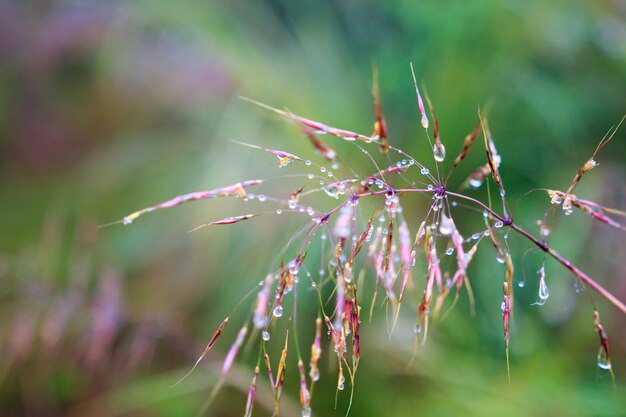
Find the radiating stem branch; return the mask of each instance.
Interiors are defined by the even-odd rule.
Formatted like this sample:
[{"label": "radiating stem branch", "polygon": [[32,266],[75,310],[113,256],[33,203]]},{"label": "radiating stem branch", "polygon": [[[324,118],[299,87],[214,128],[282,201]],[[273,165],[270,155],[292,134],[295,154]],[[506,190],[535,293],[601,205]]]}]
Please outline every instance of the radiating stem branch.
[{"label": "radiating stem branch", "polygon": [[480,201],[462,194],[451,192],[445,192],[450,196],[464,199],[480,206],[491,214],[495,218],[502,222],[529,240],[544,252],[548,254],[570,271],[578,278],[611,303],[621,311],[626,314],[626,305],[593,279],[552,248],[545,242],[538,239],[522,228],[515,224],[511,218],[505,218],[497,213]]}]

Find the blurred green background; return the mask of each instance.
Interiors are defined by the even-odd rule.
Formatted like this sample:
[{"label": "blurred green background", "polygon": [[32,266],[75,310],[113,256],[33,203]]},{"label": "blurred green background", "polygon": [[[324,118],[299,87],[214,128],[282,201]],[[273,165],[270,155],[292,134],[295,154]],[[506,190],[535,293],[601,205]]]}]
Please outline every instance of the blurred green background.
[{"label": "blurred green background", "polygon": [[[304,219],[298,216],[266,216],[264,220],[186,234],[194,225],[260,208],[240,200],[211,200],[148,215],[129,226],[95,227],[179,194],[226,185],[242,180],[300,172],[293,164],[279,172],[273,158],[230,142],[236,139],[315,158],[307,142],[292,125],[237,98],[243,95],[335,126],[370,134],[373,121],[371,89],[372,65],[378,66],[383,107],[392,144],[430,161],[430,153],[419,122],[408,62],[412,61],[437,110],[443,141],[452,157],[476,123],[478,107],[490,106],[490,125],[503,160],[501,171],[512,202],[536,187],[564,189],[607,130],[617,124],[626,110],[626,7],[622,1],[276,1],[5,1],[0,1],[0,373],[0,416],[193,416],[209,394],[226,352],[249,307],[244,304],[201,370],[175,388],[168,388],[191,366],[213,332],[235,303],[273,268],[276,254]],[[543,307],[535,306],[540,257],[526,242],[511,235],[517,282],[527,276],[528,286],[515,288],[517,300],[511,343],[511,389],[507,388],[500,309],[503,268],[488,249],[479,254],[470,272],[477,298],[477,314],[472,316],[464,299],[444,322],[434,324],[429,341],[411,365],[414,314],[420,293],[412,290],[395,333],[389,338],[383,310],[363,326],[362,353],[351,416],[619,416],[626,416],[626,319],[607,303],[580,287],[561,266],[548,260],[546,268],[551,297]],[[626,235],[576,213],[560,220],[550,243],[617,295],[626,301]],[[584,178],[576,193],[606,206],[626,209],[625,136],[623,128],[599,157],[600,167]],[[256,354],[242,355],[208,415],[241,416]],[[334,410],[336,377],[325,350],[320,384],[316,387],[312,405],[314,416],[345,416],[349,394],[342,393]],[[610,337],[617,382],[613,390],[608,375],[597,369],[592,297]],[[536,221],[550,205],[545,193],[532,193],[517,206],[516,221],[536,233]],[[303,291],[300,340],[308,353],[315,315],[313,293]],[[284,415],[300,415],[295,359],[291,358],[283,407]],[[361,175],[372,171],[368,161],[354,147],[326,138]],[[451,182],[457,187],[484,158],[483,151],[475,148]],[[405,213],[414,233],[427,203],[416,198],[406,202]],[[254,415],[270,415],[272,401],[267,382],[262,380]],[[288,191],[279,180],[264,185],[264,192],[284,197]],[[480,227],[480,216],[468,210],[463,232]],[[271,341],[273,352],[282,341]]]}]

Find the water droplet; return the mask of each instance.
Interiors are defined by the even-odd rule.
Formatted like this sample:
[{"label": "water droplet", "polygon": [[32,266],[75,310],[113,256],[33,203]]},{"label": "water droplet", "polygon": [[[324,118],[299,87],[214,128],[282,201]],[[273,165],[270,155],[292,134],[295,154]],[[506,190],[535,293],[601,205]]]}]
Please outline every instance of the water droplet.
[{"label": "water droplet", "polygon": [[540,280],[539,284],[538,295],[540,300],[540,304],[543,304],[549,297],[549,290],[545,281],[545,269],[543,265],[538,272],[540,276]]},{"label": "water droplet", "polygon": [[306,160],[305,163],[308,167],[309,166],[313,163],[309,160]]},{"label": "water droplet", "polygon": [[259,202],[265,202],[267,198],[265,195],[260,194],[259,196],[258,194],[258,198],[257,196]]},{"label": "water droplet", "polygon": [[265,341],[269,341],[270,339],[270,335],[268,331],[267,330],[263,330],[262,333],[262,339]]},{"label": "water droplet", "polygon": [[274,317],[281,317],[283,314],[283,307],[279,305],[274,308],[273,313]]},{"label": "water droplet", "polygon": [[314,174],[312,173],[310,173],[307,175],[308,179],[312,179],[314,178]]},{"label": "water droplet", "polygon": [[611,370],[611,364],[609,359],[606,355],[605,350],[601,349],[598,354],[597,359],[597,363],[598,367],[604,370]]},{"label": "water droplet", "polygon": [[428,190],[431,191],[435,188],[434,187],[432,184],[428,184],[427,187]]},{"label": "water droplet", "polygon": [[449,256],[453,254],[454,250],[454,248],[450,247],[452,248],[448,248],[445,253]]},{"label": "water droplet", "polygon": [[282,210],[282,209],[277,209],[276,212],[276,214],[280,215],[280,213],[281,215],[283,211]]},{"label": "water droplet", "polygon": [[331,168],[335,170],[337,170],[339,168],[339,164],[337,162],[333,162],[331,165]]},{"label": "water droplet", "polygon": [[497,228],[502,228],[504,224],[503,223],[502,221],[497,221],[494,226]]},{"label": "water droplet", "polygon": [[337,186],[333,185],[329,185],[329,186],[323,188],[324,192],[329,196],[334,198],[338,198],[339,195],[342,194]]},{"label": "water droplet", "polygon": [[326,172],[326,168],[324,167],[320,167],[320,171],[323,173]]},{"label": "water droplet", "polygon": [[124,225],[128,225],[132,223],[133,221],[132,219],[128,217],[124,217],[122,222]]},{"label": "water droplet", "polygon": [[519,281],[518,283],[518,287],[520,288],[524,288],[525,286],[525,281]]},{"label": "water droplet", "polygon": [[311,216],[313,216],[315,214],[315,210],[311,207],[308,207],[307,210],[307,214]]},{"label": "water droplet", "polygon": [[317,288],[317,283],[314,281],[311,282],[311,287],[313,288]]},{"label": "water droplet", "polygon": [[496,258],[496,261],[501,264],[504,264],[505,262],[504,255],[502,254],[498,254]]},{"label": "water droplet", "polygon": [[472,235],[471,238],[471,239],[476,240],[478,240],[480,238],[481,234],[480,233],[476,233]]},{"label": "water droplet", "polygon": [[425,168],[422,168],[420,172],[421,172],[422,175],[428,175],[429,173],[429,169],[424,167]]},{"label": "water droplet", "polygon": [[290,200],[288,203],[288,207],[291,209],[295,209],[297,206],[297,202],[294,200]]},{"label": "water droplet", "polygon": [[483,181],[479,179],[473,178],[468,181],[468,182],[471,187],[475,188],[479,188],[482,184]]},{"label": "water droplet", "polygon": [[342,375],[342,377],[340,377],[338,382],[337,389],[340,390],[344,390],[345,386],[345,379]]},{"label": "water droplet", "polygon": [[303,407],[301,413],[302,417],[310,417],[311,415],[311,408],[309,407]]},{"label": "water droplet", "polygon": [[433,152],[435,161],[439,162],[443,162],[445,158],[445,149],[444,145],[440,143],[436,143],[433,148]]}]

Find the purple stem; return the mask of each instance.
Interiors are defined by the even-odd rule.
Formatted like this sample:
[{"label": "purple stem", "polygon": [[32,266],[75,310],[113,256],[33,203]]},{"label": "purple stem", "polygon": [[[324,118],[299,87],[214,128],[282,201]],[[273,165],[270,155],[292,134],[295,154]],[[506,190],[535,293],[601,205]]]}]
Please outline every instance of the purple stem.
[{"label": "purple stem", "polygon": [[552,248],[545,242],[538,239],[522,228],[515,224],[511,218],[506,218],[501,216],[483,203],[471,197],[456,193],[447,191],[446,193],[451,196],[464,199],[480,206],[487,211],[494,217],[520,234],[528,239],[540,249],[550,255],[582,281],[615,306],[626,315],[626,305],[593,279]]}]

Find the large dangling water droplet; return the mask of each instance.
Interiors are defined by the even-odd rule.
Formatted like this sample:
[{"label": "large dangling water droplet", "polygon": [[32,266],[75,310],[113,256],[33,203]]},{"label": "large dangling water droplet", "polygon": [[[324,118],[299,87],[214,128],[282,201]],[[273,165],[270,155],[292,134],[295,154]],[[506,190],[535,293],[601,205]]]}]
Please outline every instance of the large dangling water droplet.
[{"label": "large dangling water droplet", "polygon": [[283,314],[283,307],[279,305],[274,308],[273,313],[274,317],[281,317]]},{"label": "large dangling water droplet", "polygon": [[267,330],[263,330],[262,333],[262,339],[265,341],[269,341],[270,339],[270,335],[268,331]]},{"label": "large dangling water droplet", "polygon": [[340,377],[338,382],[337,389],[340,390],[344,390],[345,386],[345,379],[342,375],[342,377]]},{"label": "large dangling water droplet", "polygon": [[609,358],[608,358],[604,349],[600,349],[600,350],[597,356],[597,364],[600,369],[607,370],[611,370],[611,364]]},{"label": "large dangling water droplet", "polygon": [[309,407],[303,407],[301,413],[302,417],[310,417],[311,415],[311,408]]},{"label": "large dangling water droplet", "polygon": [[444,145],[440,143],[436,143],[433,148],[433,152],[435,161],[439,162],[443,162],[445,158],[445,149]]},{"label": "large dangling water droplet", "polygon": [[540,304],[542,304],[546,302],[546,301],[549,297],[549,290],[545,281],[545,270],[544,266],[542,266],[538,273],[539,273],[540,277],[539,287],[538,291],[538,295],[540,300]]}]

